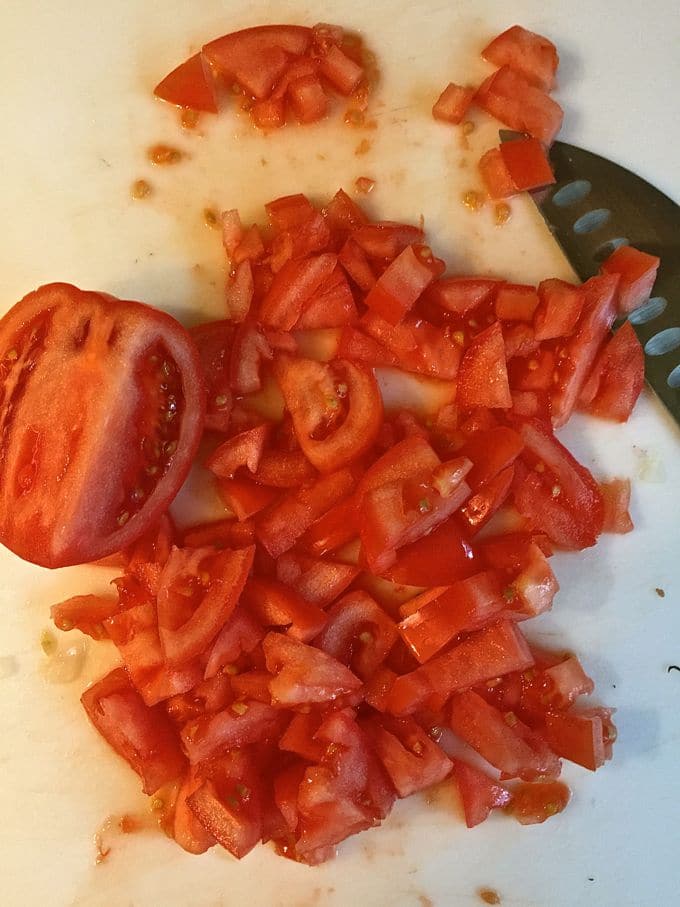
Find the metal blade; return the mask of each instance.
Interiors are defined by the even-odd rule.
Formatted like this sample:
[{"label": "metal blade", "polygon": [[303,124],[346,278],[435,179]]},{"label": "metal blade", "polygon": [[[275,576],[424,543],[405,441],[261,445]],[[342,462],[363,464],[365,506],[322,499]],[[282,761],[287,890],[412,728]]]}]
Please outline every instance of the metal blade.
[{"label": "metal blade", "polygon": [[[628,317],[645,350],[645,371],[648,382],[680,424],[680,207],[658,189],[628,170],[600,156],[562,142],[555,142],[549,152],[557,184],[532,195],[548,226],[581,280],[585,280],[598,273],[599,265],[618,245],[629,244],[643,251],[660,257],[661,263],[651,300]],[[515,135],[503,131],[502,140]]]}]

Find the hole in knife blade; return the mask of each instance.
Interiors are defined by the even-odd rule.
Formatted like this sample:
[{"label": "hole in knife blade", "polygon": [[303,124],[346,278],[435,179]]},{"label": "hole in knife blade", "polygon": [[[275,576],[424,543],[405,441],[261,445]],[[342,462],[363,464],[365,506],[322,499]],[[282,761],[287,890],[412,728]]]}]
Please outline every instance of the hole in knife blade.
[{"label": "hole in knife blade", "polygon": [[575,180],[562,187],[555,192],[552,198],[552,202],[559,207],[568,207],[577,203],[587,197],[592,188],[592,184],[587,180]]},{"label": "hole in knife blade", "polygon": [[648,340],[644,349],[647,354],[653,356],[657,356],[664,355],[679,347],[680,347],[680,327],[673,327],[661,331]]},{"label": "hole in knife blade", "polygon": [[592,210],[583,215],[576,220],[573,226],[573,231],[578,234],[587,234],[593,232],[606,224],[610,220],[611,212],[607,209],[602,208]]},{"label": "hole in knife blade", "polygon": [[616,237],[602,244],[596,251],[593,256],[594,261],[601,262],[605,260],[618,248],[625,245],[629,245],[629,240],[624,237]]},{"label": "hole in knife blade", "polygon": [[654,297],[638,309],[631,313],[628,320],[632,323],[638,325],[645,324],[651,321],[660,315],[665,311],[667,304],[667,300],[663,297]]},{"label": "hole in knife blade", "polygon": [[668,376],[667,381],[668,386],[675,389],[680,389],[680,363],[672,370]]}]

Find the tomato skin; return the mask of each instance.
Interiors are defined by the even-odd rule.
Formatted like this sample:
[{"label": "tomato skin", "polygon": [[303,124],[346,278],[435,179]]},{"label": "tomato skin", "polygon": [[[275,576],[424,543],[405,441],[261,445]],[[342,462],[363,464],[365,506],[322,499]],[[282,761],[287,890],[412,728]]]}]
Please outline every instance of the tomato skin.
[{"label": "tomato skin", "polygon": [[[0,348],[17,356],[3,361],[0,375],[4,396],[0,408],[0,425],[5,435],[0,473],[0,541],[24,559],[52,568],[92,561],[127,547],[158,521],[186,477],[202,434],[205,411],[205,391],[197,351],[188,333],[172,317],[138,303],[84,291],[67,284],[52,284],[39,288],[15,305],[0,321]],[[172,401],[162,389],[161,360],[151,363],[149,349],[162,349],[174,392]],[[169,421],[161,421],[158,411],[167,404],[173,408]],[[146,471],[153,464],[156,472],[152,478]],[[157,443],[161,458],[155,461]]]},{"label": "tomato skin", "polygon": [[115,751],[126,760],[142,779],[144,792],[150,795],[161,787],[179,776],[186,765],[186,761],[179,747],[170,723],[160,707],[147,707],[132,685],[124,668],[117,668],[85,691],[80,699],[92,723]]},{"label": "tomato skin", "polygon": [[178,106],[211,113],[217,113],[217,103],[214,82],[212,76],[204,64],[204,57],[200,53],[193,56],[177,67],[164,78],[154,89],[154,95],[163,100]]}]

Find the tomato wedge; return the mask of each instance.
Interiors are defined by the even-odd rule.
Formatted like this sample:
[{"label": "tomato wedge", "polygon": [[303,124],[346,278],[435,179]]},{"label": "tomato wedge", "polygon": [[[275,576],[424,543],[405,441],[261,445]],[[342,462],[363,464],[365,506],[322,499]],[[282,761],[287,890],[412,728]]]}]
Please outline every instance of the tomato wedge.
[{"label": "tomato wedge", "polygon": [[216,113],[218,109],[214,81],[211,73],[206,70],[205,61],[203,55],[199,53],[194,55],[169,73],[154,89],[155,96],[177,106],[212,113]]},{"label": "tomato wedge", "polygon": [[136,302],[124,302],[101,294],[82,291],[68,284],[49,284],[28,295],[0,320],[0,430],[4,438],[0,475],[0,541],[24,559],[52,568],[95,560],[129,546],[158,520],[186,477],[200,440],[205,412],[205,392],[197,350],[188,333],[168,315]]}]

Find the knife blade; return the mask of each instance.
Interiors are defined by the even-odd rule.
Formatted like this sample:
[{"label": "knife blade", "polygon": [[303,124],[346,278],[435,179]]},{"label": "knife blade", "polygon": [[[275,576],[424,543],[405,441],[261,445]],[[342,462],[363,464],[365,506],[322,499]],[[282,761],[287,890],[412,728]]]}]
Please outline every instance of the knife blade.
[{"label": "knife blade", "polygon": [[[645,375],[649,384],[680,425],[680,206],[651,184],[618,164],[593,153],[557,140],[548,154],[557,180],[554,185],[531,194],[551,232],[580,279],[584,281],[598,273],[600,263],[620,245],[626,244],[660,257],[661,261],[651,299],[628,317],[645,351]],[[516,133],[502,130],[502,141],[517,137]]]}]

